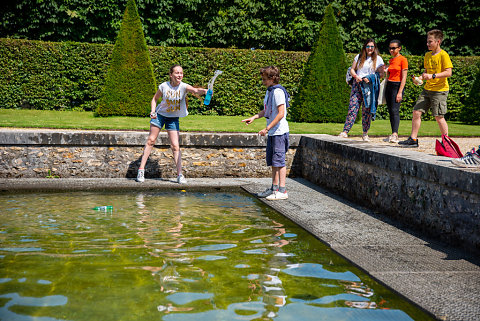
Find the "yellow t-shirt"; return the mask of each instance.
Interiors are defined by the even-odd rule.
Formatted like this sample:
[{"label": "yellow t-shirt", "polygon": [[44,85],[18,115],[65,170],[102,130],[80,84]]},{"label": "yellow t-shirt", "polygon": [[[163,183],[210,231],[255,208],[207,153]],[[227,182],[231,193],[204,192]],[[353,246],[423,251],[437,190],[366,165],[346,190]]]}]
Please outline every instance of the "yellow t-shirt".
[{"label": "yellow t-shirt", "polygon": [[[453,66],[449,56],[447,52],[442,49],[438,54],[432,56],[432,52],[426,52],[424,59],[424,67],[428,74],[437,74],[443,71],[448,68],[453,68]],[[427,81],[424,89],[431,91],[449,91],[449,86],[447,78],[435,78]]]}]

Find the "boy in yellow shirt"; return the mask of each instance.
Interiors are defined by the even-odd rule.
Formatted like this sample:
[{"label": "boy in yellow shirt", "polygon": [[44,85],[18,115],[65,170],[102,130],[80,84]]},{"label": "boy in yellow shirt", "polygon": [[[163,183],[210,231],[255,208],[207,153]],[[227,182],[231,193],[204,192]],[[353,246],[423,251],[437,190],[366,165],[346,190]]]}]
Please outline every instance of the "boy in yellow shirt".
[{"label": "boy in yellow shirt", "polygon": [[425,54],[424,61],[425,72],[420,77],[427,82],[413,109],[412,128],[410,137],[407,140],[399,142],[399,144],[408,147],[418,147],[418,141],[417,136],[420,128],[422,115],[430,108],[440,128],[441,134],[448,135],[448,126],[444,117],[447,112],[447,99],[449,88],[447,77],[451,77],[453,65],[447,52],[440,48],[441,43],[443,39],[443,32],[437,29],[427,32],[427,46],[430,51]]}]

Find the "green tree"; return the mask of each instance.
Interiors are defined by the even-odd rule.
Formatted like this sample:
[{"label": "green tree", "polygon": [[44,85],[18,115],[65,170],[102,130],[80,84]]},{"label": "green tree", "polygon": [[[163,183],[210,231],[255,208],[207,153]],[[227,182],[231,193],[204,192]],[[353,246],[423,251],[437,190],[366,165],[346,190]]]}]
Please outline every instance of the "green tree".
[{"label": "green tree", "polygon": [[[441,46],[452,55],[476,55],[480,50],[480,37],[474,37],[480,26],[480,7],[477,0],[391,0],[387,1],[375,0],[364,1],[342,0],[325,1],[319,0],[136,0],[148,45],[221,48],[258,48],[280,50],[309,50],[316,39],[312,36],[318,34],[327,3],[331,3],[338,23],[345,50],[354,53],[368,37],[375,39],[383,53],[387,53],[388,42],[393,38],[399,38],[404,44],[404,53],[422,55],[426,52],[425,35],[428,30],[438,28],[443,30],[446,37]],[[72,41],[102,43],[114,43],[122,18],[122,13],[126,0],[93,1],[89,0],[16,0],[4,2],[0,11],[0,37],[19,38],[50,41]]]},{"label": "green tree", "polygon": [[146,43],[138,11],[134,0],[129,0],[127,4],[121,27],[112,54],[111,62],[106,81],[104,90],[97,109],[97,114],[101,116],[121,115],[138,116],[143,116],[148,114],[150,110],[149,103],[156,90],[156,86],[153,72],[153,68]]},{"label": "green tree", "polygon": [[345,73],[347,68],[346,57],[334,15],[332,7],[328,5],[322,23],[322,27],[317,40],[307,62],[298,93],[292,105],[291,116],[295,121],[310,122],[343,122],[345,119],[349,96],[348,92],[348,87],[345,81]]}]

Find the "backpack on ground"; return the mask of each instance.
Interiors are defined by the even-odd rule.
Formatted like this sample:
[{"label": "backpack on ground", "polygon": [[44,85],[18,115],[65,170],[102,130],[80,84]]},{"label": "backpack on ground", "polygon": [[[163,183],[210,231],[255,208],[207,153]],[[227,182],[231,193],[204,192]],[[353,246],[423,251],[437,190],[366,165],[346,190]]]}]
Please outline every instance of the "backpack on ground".
[{"label": "backpack on ground", "polygon": [[458,145],[449,137],[446,135],[442,135],[442,139],[441,143],[437,138],[436,143],[435,150],[438,156],[444,156],[452,158],[459,158],[463,157],[463,155],[460,150]]}]

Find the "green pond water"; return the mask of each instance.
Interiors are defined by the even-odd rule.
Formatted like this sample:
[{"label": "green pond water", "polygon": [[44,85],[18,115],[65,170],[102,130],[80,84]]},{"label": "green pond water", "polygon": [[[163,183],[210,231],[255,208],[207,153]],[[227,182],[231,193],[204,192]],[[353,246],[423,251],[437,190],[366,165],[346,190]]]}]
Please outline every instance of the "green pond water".
[{"label": "green pond water", "polygon": [[[380,285],[301,228],[249,195],[241,193],[195,193],[179,192],[85,193],[0,194],[0,320],[303,320],[430,320],[426,314]],[[113,211],[94,211],[93,206],[112,205]]]}]

